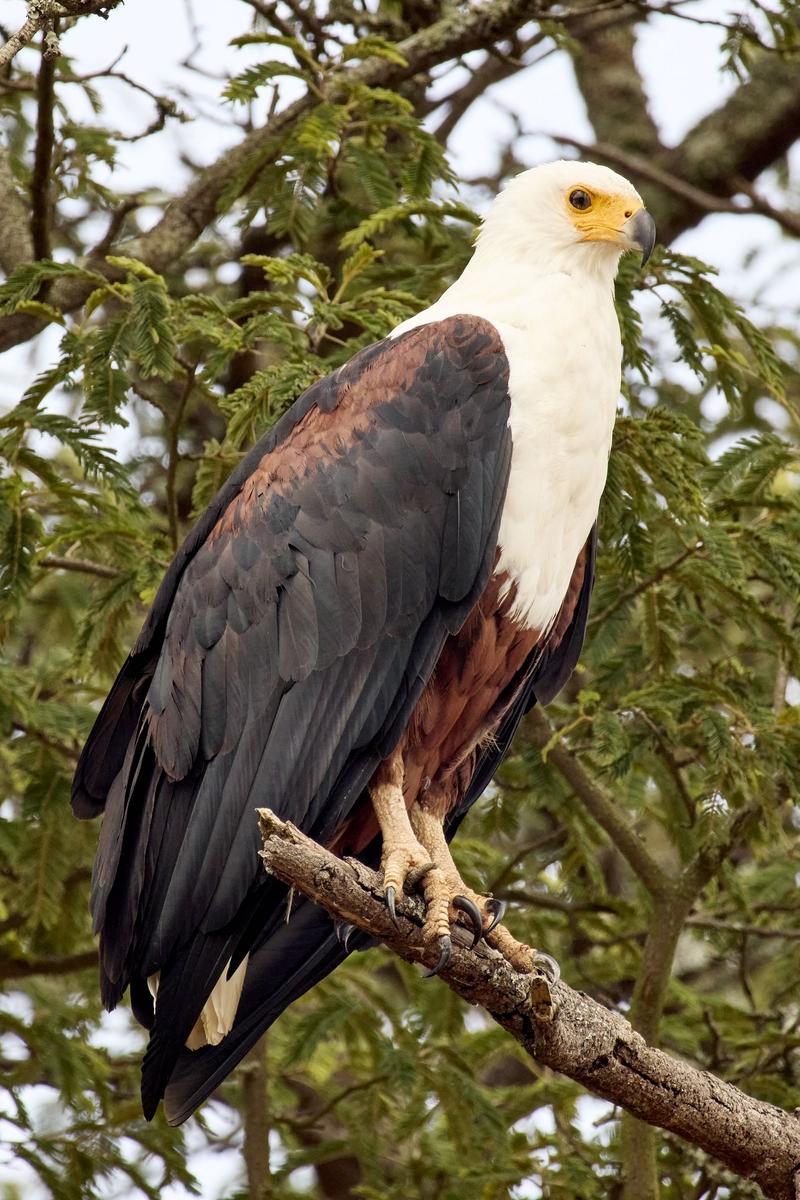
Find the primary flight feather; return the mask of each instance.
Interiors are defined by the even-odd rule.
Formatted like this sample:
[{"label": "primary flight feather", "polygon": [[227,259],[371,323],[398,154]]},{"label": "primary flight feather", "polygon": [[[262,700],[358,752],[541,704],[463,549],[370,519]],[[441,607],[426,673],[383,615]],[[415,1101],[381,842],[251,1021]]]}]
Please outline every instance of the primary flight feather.
[{"label": "primary flight feather", "polygon": [[303,900],[286,916],[286,888],[262,871],[255,807],[268,807],[325,845],[382,866],[389,907],[409,877],[417,881],[427,903],[426,936],[439,947],[439,970],[450,956],[450,923],[460,916],[523,969],[526,952],[498,922],[501,906],[462,884],[447,847],[460,822],[491,778],[525,710],[556,695],[575,666],[584,635],[594,568],[595,526],[619,392],[622,353],[612,287],[621,252],[638,246],[646,258],[655,242],[653,222],[629,181],[594,163],[558,162],[523,172],[494,200],[470,263],[439,301],[309,389],[242,461],[188,537],[168,570],[147,620],[95,723],[76,772],[72,805],[81,818],[104,813],[90,902],[100,945],[102,996],[110,1009],[129,987],[134,1014],[151,1031],[141,1079],[144,1111],[151,1117],[163,1095],[168,1120],[179,1124],[208,1096],[284,1008],[344,960],[352,946],[324,911]]}]

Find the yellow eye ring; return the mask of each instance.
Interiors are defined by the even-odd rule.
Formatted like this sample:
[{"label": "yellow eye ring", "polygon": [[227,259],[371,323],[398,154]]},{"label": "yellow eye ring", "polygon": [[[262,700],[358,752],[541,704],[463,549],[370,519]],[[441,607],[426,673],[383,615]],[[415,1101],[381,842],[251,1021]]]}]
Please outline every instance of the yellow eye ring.
[{"label": "yellow eye ring", "polygon": [[578,188],[572,191],[569,196],[569,203],[575,209],[581,211],[585,211],[592,207],[592,200],[589,194],[584,189]]}]

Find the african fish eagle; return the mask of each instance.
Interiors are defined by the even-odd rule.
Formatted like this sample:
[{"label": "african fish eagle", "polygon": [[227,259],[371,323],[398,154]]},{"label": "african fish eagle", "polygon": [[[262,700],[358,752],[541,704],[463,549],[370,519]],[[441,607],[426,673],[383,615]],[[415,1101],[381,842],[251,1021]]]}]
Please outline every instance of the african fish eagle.
[{"label": "african fish eagle", "polygon": [[134,1015],[151,1032],[142,1072],[143,1112],[151,1118],[162,1096],[170,1123],[185,1121],[288,1005],[342,962],[362,935],[341,938],[327,913],[306,900],[287,907],[287,889],[262,869],[255,808],[267,806],[324,845],[382,867],[389,908],[406,883],[419,885],[428,908],[424,933],[439,950],[439,970],[449,958],[451,921],[464,920],[521,968],[531,968],[525,951],[500,924],[500,905],[463,885],[447,845],[498,766],[524,712],[555,697],[576,664],[583,639],[593,578],[596,516],[604,483],[620,384],[621,346],[612,287],[622,251],[638,247],[646,258],[654,245],[655,226],[633,186],[602,166],[562,160],[523,172],[495,199],[482,225],[472,260],[437,302],[309,388],[244,458],[180,547],[135,644],[97,718],[77,768],[72,805],[80,818],[104,812],[90,905],[100,940],[102,998],[111,1010],[129,986]]}]

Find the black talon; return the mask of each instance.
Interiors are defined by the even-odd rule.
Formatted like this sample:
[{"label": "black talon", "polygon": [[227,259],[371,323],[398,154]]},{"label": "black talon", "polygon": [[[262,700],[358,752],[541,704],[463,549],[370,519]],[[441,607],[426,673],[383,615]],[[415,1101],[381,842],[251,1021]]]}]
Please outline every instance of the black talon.
[{"label": "black talon", "polygon": [[558,962],[551,956],[543,952],[536,951],[534,955],[534,968],[540,969],[548,978],[550,983],[554,985],[558,983],[561,977],[561,971]]},{"label": "black talon", "polygon": [[385,898],[386,904],[393,922],[397,926],[396,901],[396,890],[394,886],[390,885],[385,889]]},{"label": "black talon", "polygon": [[445,935],[439,939],[440,954],[436,965],[434,968],[423,973],[423,978],[431,978],[439,974],[449,963],[452,953],[452,943],[449,935]]},{"label": "black talon", "polygon": [[453,907],[457,910],[464,913],[469,919],[473,934],[472,949],[476,946],[484,934],[483,921],[481,913],[474,901],[467,897],[462,895],[456,895],[452,901]]},{"label": "black talon", "polygon": [[346,952],[350,953],[349,940],[357,928],[351,923],[342,921],[334,921],[336,936]]},{"label": "black talon", "polygon": [[505,914],[507,907],[507,901],[491,898],[486,901],[486,910],[492,915],[492,919],[483,931],[484,936],[492,932],[502,920]]}]

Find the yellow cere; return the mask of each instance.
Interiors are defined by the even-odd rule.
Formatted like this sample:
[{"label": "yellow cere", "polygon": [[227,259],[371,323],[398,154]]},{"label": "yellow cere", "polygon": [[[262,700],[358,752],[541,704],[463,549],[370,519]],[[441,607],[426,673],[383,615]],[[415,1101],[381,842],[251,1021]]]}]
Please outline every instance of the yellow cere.
[{"label": "yellow cere", "polygon": [[634,196],[603,193],[577,183],[565,193],[565,204],[575,227],[583,234],[582,241],[622,241],[622,229],[626,222],[644,207],[642,202]]}]

